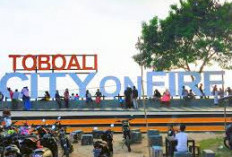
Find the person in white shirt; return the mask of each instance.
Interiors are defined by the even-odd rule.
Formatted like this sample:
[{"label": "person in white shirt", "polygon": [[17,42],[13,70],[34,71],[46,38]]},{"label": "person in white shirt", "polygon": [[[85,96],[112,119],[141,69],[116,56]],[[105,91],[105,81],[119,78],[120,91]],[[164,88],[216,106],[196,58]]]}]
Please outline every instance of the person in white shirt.
[{"label": "person in white shirt", "polygon": [[70,100],[75,100],[75,97],[73,92],[70,97]]},{"label": "person in white shirt", "polygon": [[180,127],[180,131],[177,135],[176,133],[175,139],[177,140],[177,144],[176,148],[177,152],[186,152],[188,151],[187,144],[188,137],[187,133],[184,132],[186,127],[184,124],[181,124]]}]

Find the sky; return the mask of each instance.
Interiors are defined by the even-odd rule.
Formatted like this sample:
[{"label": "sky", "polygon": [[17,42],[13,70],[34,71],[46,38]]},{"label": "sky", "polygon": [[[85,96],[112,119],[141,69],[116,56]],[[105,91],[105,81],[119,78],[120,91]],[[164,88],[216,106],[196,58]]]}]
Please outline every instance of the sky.
[{"label": "sky", "polygon": [[[76,53],[85,54],[98,54],[99,71],[89,86],[89,87],[98,87],[101,79],[105,76],[116,76],[122,80],[124,76],[129,76],[136,83],[136,77],[140,75],[140,67],[133,61],[132,56],[139,52],[135,47],[138,37],[141,33],[141,25],[143,21],[149,21],[152,17],[157,16],[164,19],[168,14],[170,4],[178,3],[178,0],[0,0],[0,78],[7,72],[12,72],[12,63],[8,56],[10,54],[57,54],[55,53],[68,54]],[[61,80],[58,84],[58,89],[64,89],[67,87],[74,89],[72,80]],[[12,80],[8,82],[8,86],[13,86],[19,88],[29,83]],[[48,80],[39,82],[40,91],[48,89]],[[111,85],[112,81],[107,84]]]}]

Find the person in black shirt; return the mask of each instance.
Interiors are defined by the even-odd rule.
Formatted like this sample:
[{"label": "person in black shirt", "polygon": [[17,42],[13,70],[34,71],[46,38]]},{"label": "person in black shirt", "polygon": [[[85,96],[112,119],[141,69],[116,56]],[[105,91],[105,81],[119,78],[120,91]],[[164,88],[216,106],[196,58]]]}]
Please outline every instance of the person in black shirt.
[{"label": "person in black shirt", "polygon": [[59,107],[60,109],[62,105],[60,94],[59,96],[59,91],[57,90],[55,95],[55,99]]},{"label": "person in black shirt", "polygon": [[156,89],[155,88],[154,95],[154,101],[158,100],[159,101],[161,97],[161,96],[160,92]]},{"label": "person in black shirt", "polygon": [[131,108],[132,106],[132,89],[129,87],[127,87],[127,88],[124,92],[126,106],[127,108]]},{"label": "person in black shirt", "polygon": [[138,96],[138,91],[135,86],[133,86],[132,95],[133,104],[135,109],[138,109],[138,104],[137,100]]},{"label": "person in black shirt", "polygon": [[167,132],[168,136],[172,136],[175,137],[175,131],[172,124],[171,126],[170,124],[169,128],[168,133]]},{"label": "person in black shirt", "polygon": [[102,140],[107,142],[108,147],[110,152],[111,152],[112,155],[113,153],[113,131],[112,133],[111,129],[109,129],[105,132],[104,133],[103,137],[104,137]]},{"label": "person in black shirt", "polygon": [[92,97],[92,96],[89,91],[90,90],[86,90],[86,95],[85,93],[86,98],[86,102],[87,104],[91,102],[93,102]]},{"label": "person in black shirt", "polygon": [[203,90],[203,86],[202,82],[199,86],[199,91],[200,89],[201,94],[200,98],[203,99],[201,98],[205,97],[205,94]]}]

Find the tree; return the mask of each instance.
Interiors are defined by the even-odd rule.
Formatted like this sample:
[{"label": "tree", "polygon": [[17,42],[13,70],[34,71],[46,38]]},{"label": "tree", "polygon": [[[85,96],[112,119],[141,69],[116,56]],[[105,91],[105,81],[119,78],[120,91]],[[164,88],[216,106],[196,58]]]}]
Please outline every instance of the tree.
[{"label": "tree", "polygon": [[143,65],[148,68],[152,68],[155,70],[162,70],[183,69],[186,71],[192,71],[191,64],[198,68],[193,71],[203,72],[205,67],[217,63],[222,69],[232,69],[232,61],[231,63],[232,55],[232,3],[225,2],[224,4],[220,4],[214,0],[188,0],[184,1],[180,0],[180,6],[175,5],[171,5],[169,14],[165,19],[161,20],[155,17],[147,23],[145,21],[142,25],[142,30],[141,41],[136,44],[136,48],[141,52],[133,57],[136,62]]}]

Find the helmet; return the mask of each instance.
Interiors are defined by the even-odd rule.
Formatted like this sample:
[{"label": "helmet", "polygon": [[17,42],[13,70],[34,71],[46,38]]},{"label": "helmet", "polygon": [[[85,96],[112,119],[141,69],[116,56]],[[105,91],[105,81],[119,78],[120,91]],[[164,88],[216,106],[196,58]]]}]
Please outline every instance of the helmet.
[{"label": "helmet", "polygon": [[4,126],[0,125],[0,132],[4,131],[3,127]]},{"label": "helmet", "polygon": [[20,152],[19,148],[15,145],[10,145],[6,147],[5,150],[5,156],[7,156],[14,153],[15,154],[19,154]]}]

